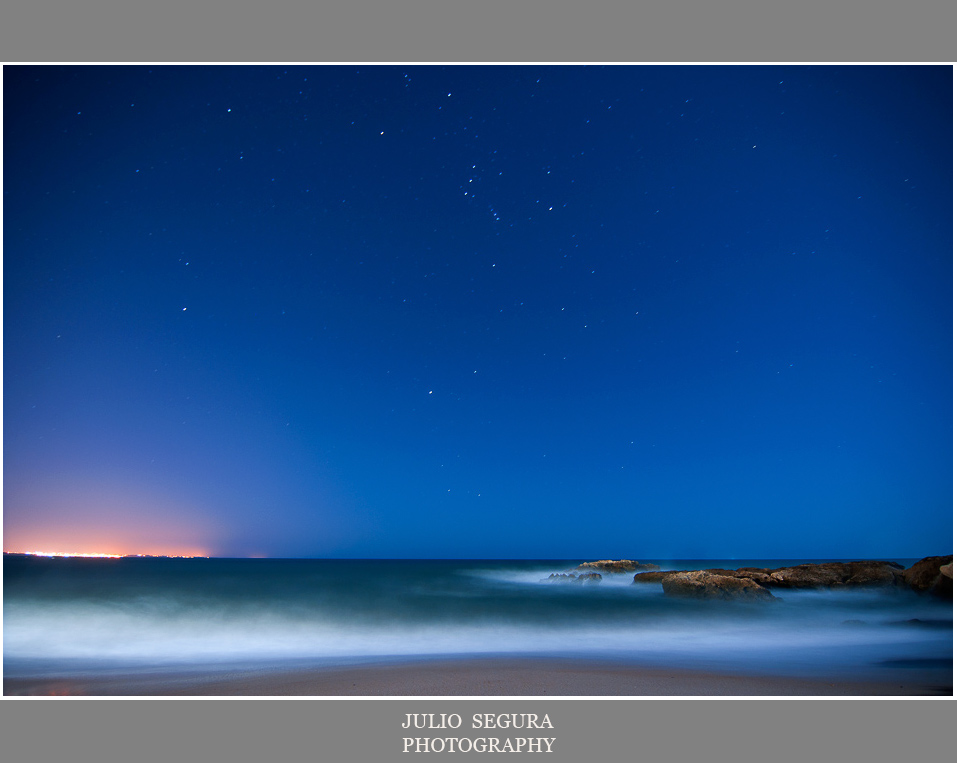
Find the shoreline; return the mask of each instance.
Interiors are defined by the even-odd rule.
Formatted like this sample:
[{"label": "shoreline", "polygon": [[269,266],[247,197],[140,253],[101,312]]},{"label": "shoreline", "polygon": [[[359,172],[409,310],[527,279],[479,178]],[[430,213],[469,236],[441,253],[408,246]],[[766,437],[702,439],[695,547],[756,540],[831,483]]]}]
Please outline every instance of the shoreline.
[{"label": "shoreline", "polygon": [[599,697],[720,696],[953,696],[953,687],[910,681],[827,680],[781,676],[726,674],[678,668],[650,667],[582,659],[511,657],[467,657],[369,665],[286,669],[249,669],[226,671],[134,672],[105,676],[3,677],[4,697],[43,696],[290,697],[433,697],[511,696],[518,697],[556,697],[589,696]]}]

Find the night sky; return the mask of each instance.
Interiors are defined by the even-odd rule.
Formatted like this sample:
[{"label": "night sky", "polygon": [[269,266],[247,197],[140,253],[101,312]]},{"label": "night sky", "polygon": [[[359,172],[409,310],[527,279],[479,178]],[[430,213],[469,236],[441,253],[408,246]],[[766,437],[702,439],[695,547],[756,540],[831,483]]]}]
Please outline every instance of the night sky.
[{"label": "night sky", "polygon": [[582,67],[576,66],[4,67],[4,549],[256,556],[494,558],[909,557],[952,551],[952,67]]}]

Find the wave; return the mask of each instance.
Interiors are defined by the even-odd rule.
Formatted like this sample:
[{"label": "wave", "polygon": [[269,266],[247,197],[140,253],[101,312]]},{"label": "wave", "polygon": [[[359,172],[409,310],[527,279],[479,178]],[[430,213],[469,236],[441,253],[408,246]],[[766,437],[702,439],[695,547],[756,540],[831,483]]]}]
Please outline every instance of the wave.
[{"label": "wave", "polygon": [[357,660],[505,654],[605,658],[641,663],[754,673],[885,678],[890,666],[949,665],[952,658],[952,611],[949,604],[900,590],[775,591],[778,600],[767,604],[692,601],[666,598],[658,585],[632,585],[632,575],[607,575],[596,587],[542,582],[552,572],[564,571],[574,564],[533,562],[380,564],[366,565],[323,563],[178,566],[151,565],[129,566],[122,576],[91,565],[79,571],[46,566],[44,575],[9,576],[4,605],[4,668],[7,675],[101,668],[104,664],[146,667],[242,664],[303,660],[318,664],[340,664]]}]

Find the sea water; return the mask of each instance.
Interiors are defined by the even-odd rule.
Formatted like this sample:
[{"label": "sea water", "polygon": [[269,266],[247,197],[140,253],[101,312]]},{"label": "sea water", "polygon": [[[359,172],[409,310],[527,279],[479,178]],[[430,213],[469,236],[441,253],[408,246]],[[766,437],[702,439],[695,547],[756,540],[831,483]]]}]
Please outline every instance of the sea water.
[{"label": "sea water", "polygon": [[[342,665],[449,657],[507,656],[585,658],[639,665],[739,673],[952,685],[953,604],[901,588],[855,588],[839,590],[775,590],[772,602],[703,601],[665,597],[660,584],[633,584],[633,574],[604,574],[600,584],[549,583],[548,575],[567,571],[583,560],[525,561],[301,560],[133,558],[109,559],[45,558],[4,556],[4,672],[7,677],[146,671]],[[690,560],[659,563],[663,569],[778,567],[818,560]]]}]

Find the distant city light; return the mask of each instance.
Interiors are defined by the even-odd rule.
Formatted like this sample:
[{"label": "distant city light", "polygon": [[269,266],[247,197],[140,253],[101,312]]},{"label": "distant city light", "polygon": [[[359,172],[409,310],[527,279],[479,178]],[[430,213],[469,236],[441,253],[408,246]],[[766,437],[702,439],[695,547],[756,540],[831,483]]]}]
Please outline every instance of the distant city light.
[{"label": "distant city light", "polygon": [[120,554],[96,553],[62,552],[43,551],[26,551],[21,553],[28,555],[48,557],[72,557],[95,558],[120,558]]},{"label": "distant city light", "polygon": [[24,555],[43,557],[70,558],[109,558],[113,559],[126,558],[210,558],[205,555],[181,554],[123,554],[101,553],[64,552],[58,551],[33,551],[11,552],[4,551],[3,554]]}]

